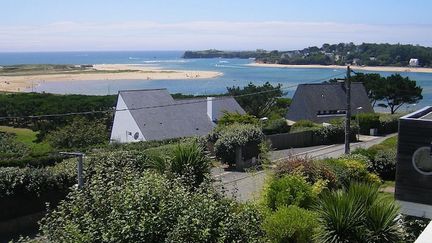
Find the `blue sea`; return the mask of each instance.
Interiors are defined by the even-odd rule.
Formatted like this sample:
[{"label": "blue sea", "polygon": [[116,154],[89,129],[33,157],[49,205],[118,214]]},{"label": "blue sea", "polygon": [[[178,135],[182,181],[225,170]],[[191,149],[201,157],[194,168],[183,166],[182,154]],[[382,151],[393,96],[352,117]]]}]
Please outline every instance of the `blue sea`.
[{"label": "blue sea", "polygon": [[[216,94],[226,92],[226,87],[239,86],[244,86],[251,82],[258,84],[262,84],[268,81],[273,84],[281,83],[290,98],[295,92],[295,85],[303,83],[324,81],[332,77],[344,77],[346,72],[342,69],[282,68],[255,67],[245,65],[254,61],[247,59],[181,59],[183,51],[117,51],[115,52],[51,52],[39,53],[35,52],[29,53],[0,53],[0,65],[25,64],[139,64],[158,67],[164,69],[217,71],[224,74],[219,77],[210,79],[148,80],[87,81],[73,82],[53,82],[45,83],[33,88],[37,92],[46,92],[64,94],[94,94],[98,95],[115,94],[120,90],[156,88],[166,88],[172,93],[197,94]],[[416,81],[423,89],[423,100],[415,106],[404,107],[405,110],[417,109],[432,104],[432,73],[403,73],[400,75],[407,76]],[[394,74],[391,72],[377,72],[384,76]]]}]

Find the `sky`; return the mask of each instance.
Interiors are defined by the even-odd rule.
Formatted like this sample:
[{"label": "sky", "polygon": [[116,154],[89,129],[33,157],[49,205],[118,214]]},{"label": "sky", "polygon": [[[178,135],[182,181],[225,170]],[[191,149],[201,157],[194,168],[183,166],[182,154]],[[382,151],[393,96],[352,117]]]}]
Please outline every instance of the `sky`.
[{"label": "sky", "polygon": [[0,6],[0,52],[55,51],[147,50],[198,50],[202,49],[243,50],[265,49],[292,50],[325,43],[353,42],[358,43],[366,42],[416,44],[432,46],[432,0],[426,0],[303,0],[143,0],[76,0],[70,1],[48,0],[4,0]]}]

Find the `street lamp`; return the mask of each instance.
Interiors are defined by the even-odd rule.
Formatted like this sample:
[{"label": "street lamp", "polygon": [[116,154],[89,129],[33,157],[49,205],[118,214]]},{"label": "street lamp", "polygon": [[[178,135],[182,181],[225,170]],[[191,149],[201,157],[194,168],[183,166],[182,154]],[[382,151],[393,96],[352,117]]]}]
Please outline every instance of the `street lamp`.
[{"label": "street lamp", "polygon": [[357,107],[356,110],[356,120],[358,128],[357,134],[357,138],[359,142],[360,140],[360,127],[358,115],[359,113],[363,108],[364,107],[359,106],[361,107]]},{"label": "street lamp", "polygon": [[263,117],[259,119],[261,127],[261,130],[264,126],[264,123],[268,121],[268,117]]},{"label": "street lamp", "polygon": [[78,161],[77,162],[77,173],[78,189],[82,189],[84,185],[83,174],[83,162],[85,154],[84,153],[76,152],[60,152],[61,155],[64,155],[73,157],[77,157]]}]

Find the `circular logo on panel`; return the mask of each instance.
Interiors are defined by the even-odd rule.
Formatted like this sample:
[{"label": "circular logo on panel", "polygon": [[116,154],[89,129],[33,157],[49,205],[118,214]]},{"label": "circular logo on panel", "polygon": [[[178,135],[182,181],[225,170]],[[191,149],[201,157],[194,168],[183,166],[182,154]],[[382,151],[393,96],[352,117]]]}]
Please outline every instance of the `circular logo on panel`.
[{"label": "circular logo on panel", "polygon": [[420,173],[424,175],[432,175],[432,159],[431,148],[429,147],[421,147],[415,151],[412,158],[412,162],[415,169]]}]

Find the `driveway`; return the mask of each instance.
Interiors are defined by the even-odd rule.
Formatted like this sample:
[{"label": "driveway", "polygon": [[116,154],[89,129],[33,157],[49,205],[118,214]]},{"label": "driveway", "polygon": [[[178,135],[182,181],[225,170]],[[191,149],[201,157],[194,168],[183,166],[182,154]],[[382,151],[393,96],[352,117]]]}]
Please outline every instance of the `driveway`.
[{"label": "driveway", "polygon": [[[240,201],[246,201],[258,199],[265,183],[266,176],[269,172],[265,170],[261,171],[243,172],[231,171],[227,171],[222,168],[212,168],[212,175],[216,182],[217,187],[227,195]],[[271,151],[269,156],[272,161],[277,163],[278,160],[281,160],[290,156],[306,156],[319,159],[325,158],[338,157],[344,154],[344,144],[337,144],[335,145],[326,145],[301,148],[286,149],[286,150]],[[360,138],[361,142],[351,143],[351,150],[361,147],[363,148],[367,148],[380,143],[390,137],[397,135],[398,134],[391,134],[383,137],[361,136]]]}]

